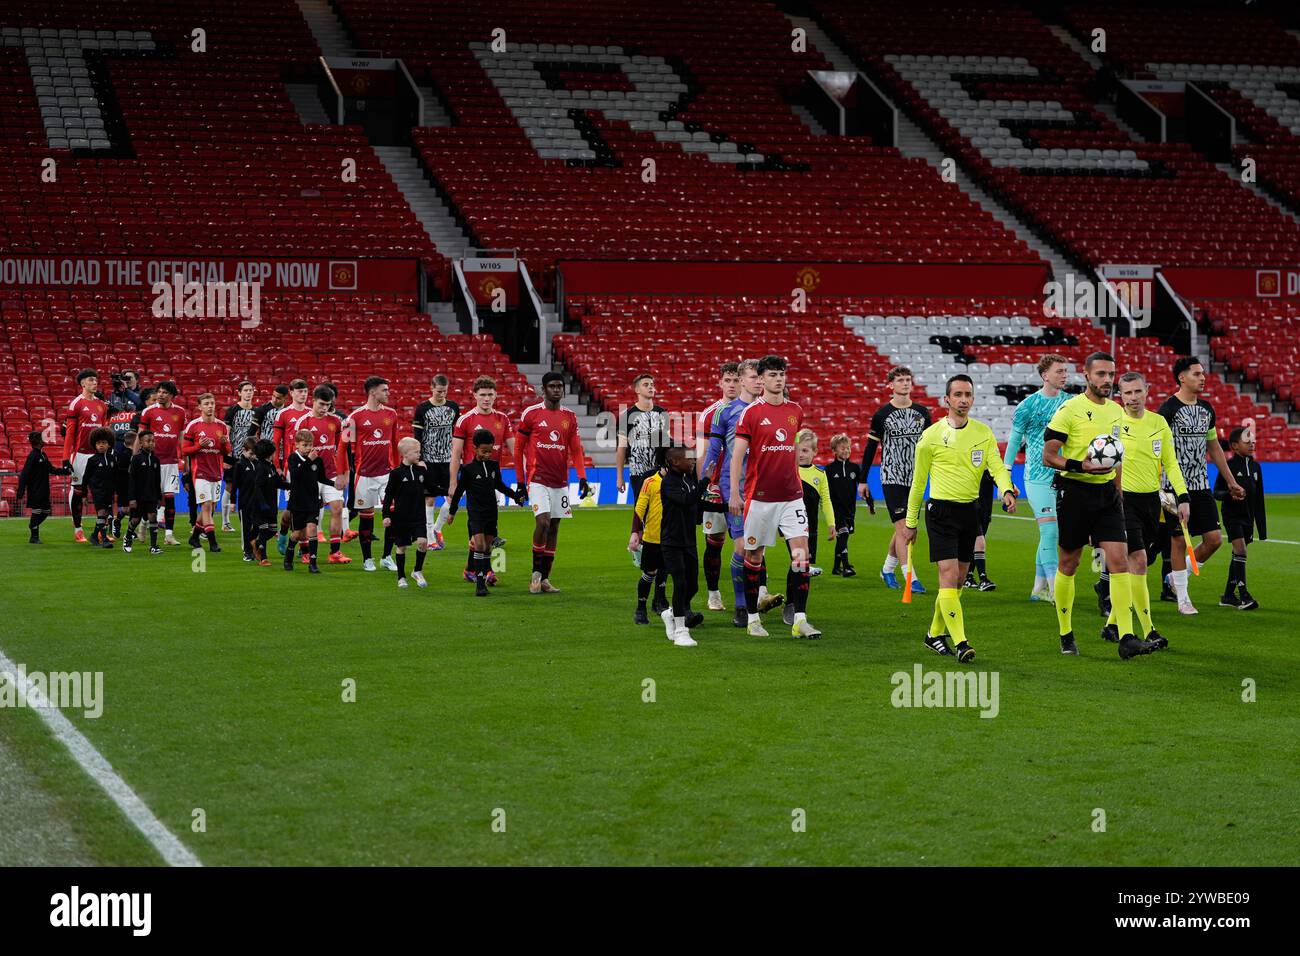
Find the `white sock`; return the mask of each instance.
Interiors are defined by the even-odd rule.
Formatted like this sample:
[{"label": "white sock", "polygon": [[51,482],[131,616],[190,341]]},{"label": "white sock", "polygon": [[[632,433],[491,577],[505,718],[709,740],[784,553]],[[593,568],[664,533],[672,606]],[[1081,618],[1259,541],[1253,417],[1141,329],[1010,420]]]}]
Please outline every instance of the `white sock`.
[{"label": "white sock", "polygon": [[748,616],[748,623],[751,624],[760,623],[761,621],[760,615],[756,613],[749,613]]},{"label": "white sock", "polygon": [[716,598],[721,599],[721,595],[720,591],[715,590],[713,591],[709,591],[708,594],[709,599],[711,600],[716,597]]},{"label": "white sock", "polygon": [[433,524],[434,533],[440,533],[446,522],[448,516],[449,506],[445,500]]},{"label": "white sock", "polygon": [[767,597],[769,593],[766,585],[760,585],[759,592],[758,596],[760,601]]},{"label": "white sock", "polygon": [[1037,593],[1042,591],[1046,587],[1047,579],[1042,575],[1040,574],[1035,576],[1033,587],[1033,592]]},{"label": "white sock", "polygon": [[794,616],[794,625],[796,626],[800,623],[806,620],[806,613],[802,612],[796,612]]},{"label": "white sock", "polygon": [[1170,577],[1171,583],[1174,589],[1179,602],[1184,603],[1189,602],[1188,591],[1188,569],[1180,570],[1172,570]]},{"label": "white sock", "polygon": [[683,616],[678,616],[674,618],[675,626],[676,630],[686,630],[686,618]]},{"label": "white sock", "polygon": [[882,567],[882,572],[887,574],[892,572],[899,566],[899,562],[896,556],[891,551],[887,556]]},{"label": "white sock", "polygon": [[343,506],[341,510],[342,517],[341,518],[342,529],[346,531],[350,521],[350,514],[347,506]]}]

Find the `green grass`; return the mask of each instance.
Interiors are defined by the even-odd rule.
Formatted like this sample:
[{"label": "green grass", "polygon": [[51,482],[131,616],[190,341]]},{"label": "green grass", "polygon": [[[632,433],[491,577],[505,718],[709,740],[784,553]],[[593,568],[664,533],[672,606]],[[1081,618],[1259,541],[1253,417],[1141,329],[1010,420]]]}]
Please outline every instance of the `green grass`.
[{"label": "green grass", "polygon": [[[28,548],[23,521],[0,522],[5,561],[0,649],[32,670],[103,670],[107,705],[100,720],[68,714],[167,826],[207,864],[828,864],[1227,865],[1292,864],[1300,822],[1292,781],[1300,759],[1300,652],[1289,602],[1300,582],[1300,546],[1269,542],[1251,546],[1250,583],[1264,608],[1249,614],[1215,607],[1227,565],[1221,552],[1191,587],[1202,614],[1181,619],[1167,603],[1155,609],[1171,650],[1125,663],[1101,639],[1087,571],[1081,573],[1079,659],[1059,655],[1052,607],[1027,602],[1036,529],[1030,521],[994,520],[989,567],[999,591],[962,598],[978,669],[1000,674],[1000,715],[986,720],[970,709],[894,709],[892,673],[959,667],[921,647],[933,594],[906,608],[876,578],[888,525],[862,511],[852,546],[858,579],[816,578],[808,612],[826,634],[819,642],[795,642],[770,614],[771,639],[752,640],[712,612],[694,649],[672,648],[659,628],[631,624],[635,572],[626,553],[627,510],[582,511],[564,526],[554,576],[562,595],[527,595],[529,515],[511,510],[502,519],[512,565],[490,599],[478,600],[461,580],[463,524],[448,531],[449,551],[429,556],[429,590],[396,591],[391,573],[327,566],[320,577],[243,565],[234,538],[196,574],[183,546],[156,558],[73,545],[66,518],[46,523],[44,547]],[[0,741],[36,798],[9,826],[75,835],[74,859],[133,865],[157,858],[29,711],[0,710]],[[1300,541],[1300,499],[1276,497],[1269,502],[1272,534]],[[770,561],[774,590],[784,583],[784,555]],[[1258,702],[1242,703],[1242,679],[1257,681]],[[1107,811],[1106,833],[1092,832],[1094,807]],[[206,811],[207,832],[191,832],[193,809]],[[793,809],[806,810],[807,832],[792,832]],[[356,703],[341,701],[346,678],[357,681]],[[492,832],[493,809],[505,810],[506,833]],[[642,702],[644,679],[655,681],[656,702]]]}]

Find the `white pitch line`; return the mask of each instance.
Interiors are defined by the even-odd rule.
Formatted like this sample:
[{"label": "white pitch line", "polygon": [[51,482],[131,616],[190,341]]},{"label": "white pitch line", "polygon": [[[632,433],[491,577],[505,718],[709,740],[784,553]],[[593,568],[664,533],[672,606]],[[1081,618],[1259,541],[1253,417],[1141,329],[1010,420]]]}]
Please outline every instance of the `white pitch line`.
[{"label": "white pitch line", "polygon": [[73,757],[90,778],[102,788],[122,812],[170,866],[203,866],[198,859],[152,812],[105,758],[59,709],[49,706],[49,700],[0,649],[0,669],[12,675],[15,681],[21,679],[25,697],[59,741],[65,745]]}]

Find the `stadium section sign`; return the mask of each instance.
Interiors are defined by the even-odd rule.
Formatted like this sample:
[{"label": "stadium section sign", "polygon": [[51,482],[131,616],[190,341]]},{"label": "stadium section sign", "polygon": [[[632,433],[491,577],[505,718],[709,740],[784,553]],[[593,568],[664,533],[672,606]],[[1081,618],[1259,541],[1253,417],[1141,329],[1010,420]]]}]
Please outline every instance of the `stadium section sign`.
[{"label": "stadium section sign", "polygon": [[415,259],[349,258],[345,259],[215,258],[56,256],[27,255],[0,257],[0,289],[22,287],[52,287],[78,289],[114,289],[152,292],[156,283],[173,283],[178,273],[183,283],[258,283],[265,292],[366,293],[418,293],[418,265]]}]

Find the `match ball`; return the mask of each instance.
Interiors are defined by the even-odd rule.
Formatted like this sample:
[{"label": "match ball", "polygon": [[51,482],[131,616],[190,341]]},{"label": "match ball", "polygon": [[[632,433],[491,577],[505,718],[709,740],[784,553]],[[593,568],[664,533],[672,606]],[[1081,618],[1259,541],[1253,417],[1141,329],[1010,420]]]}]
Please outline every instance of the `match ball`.
[{"label": "match ball", "polygon": [[1123,443],[1117,438],[1107,435],[1100,435],[1092,440],[1087,448],[1087,459],[1108,470],[1113,469],[1122,459],[1124,451]]}]

